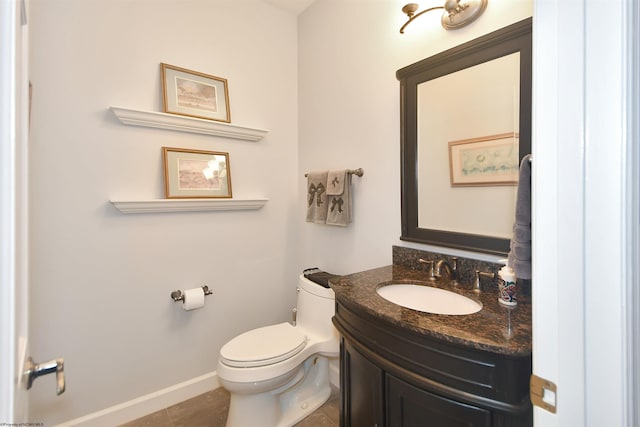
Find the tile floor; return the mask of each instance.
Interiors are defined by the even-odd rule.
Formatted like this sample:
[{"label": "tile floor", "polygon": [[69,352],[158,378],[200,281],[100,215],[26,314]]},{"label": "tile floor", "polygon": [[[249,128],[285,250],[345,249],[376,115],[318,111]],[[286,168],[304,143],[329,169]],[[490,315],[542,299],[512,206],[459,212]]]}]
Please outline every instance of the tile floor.
[{"label": "tile floor", "polygon": [[[225,427],[229,403],[229,394],[224,388],[218,388],[188,400],[122,425],[121,427]],[[339,391],[334,388],[331,396],[325,404],[296,425],[296,427],[339,427]],[[254,426],[258,427],[270,427],[268,426]]]}]

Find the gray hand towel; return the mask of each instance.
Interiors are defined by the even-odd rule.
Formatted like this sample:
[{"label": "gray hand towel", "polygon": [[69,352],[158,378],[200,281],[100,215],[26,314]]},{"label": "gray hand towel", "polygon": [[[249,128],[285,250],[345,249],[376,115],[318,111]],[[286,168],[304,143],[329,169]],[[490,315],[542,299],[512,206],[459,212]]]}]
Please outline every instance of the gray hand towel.
[{"label": "gray hand towel", "polygon": [[327,212],[328,212],[326,196],[327,181],[328,171],[318,171],[308,173],[307,178],[307,206],[306,221],[316,223],[325,223],[327,218]]},{"label": "gray hand towel", "polygon": [[531,279],[531,175],[531,155],[529,154],[523,157],[520,165],[515,214],[515,222],[513,228],[513,235],[510,244],[510,251],[508,257],[508,264],[514,271],[517,278],[526,279]]},{"label": "gray hand towel", "polygon": [[328,210],[326,224],[330,225],[347,226],[352,220],[351,180],[351,174],[347,173],[346,169],[341,170],[330,170],[327,179],[327,194]]}]

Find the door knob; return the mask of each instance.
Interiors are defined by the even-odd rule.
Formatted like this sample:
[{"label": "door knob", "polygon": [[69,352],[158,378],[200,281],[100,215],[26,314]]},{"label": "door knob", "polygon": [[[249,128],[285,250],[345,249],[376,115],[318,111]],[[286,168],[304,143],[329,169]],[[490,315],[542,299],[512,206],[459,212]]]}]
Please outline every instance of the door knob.
[{"label": "door knob", "polygon": [[56,376],[56,394],[59,395],[65,391],[64,362],[62,358],[56,359],[43,363],[35,364],[30,356],[25,365],[24,375],[26,376],[26,386],[27,390],[31,388],[34,380],[38,377],[47,374],[55,372]]}]

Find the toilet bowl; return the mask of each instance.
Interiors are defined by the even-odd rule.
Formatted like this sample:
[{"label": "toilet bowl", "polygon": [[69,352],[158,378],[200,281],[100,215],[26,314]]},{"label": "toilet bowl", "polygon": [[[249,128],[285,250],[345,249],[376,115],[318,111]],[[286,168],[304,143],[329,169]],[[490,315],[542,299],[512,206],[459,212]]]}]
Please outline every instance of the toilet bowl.
[{"label": "toilet bowl", "polygon": [[285,322],[248,331],[232,339],[221,348],[216,371],[221,383],[230,393],[230,405],[226,427],[286,427],[295,424],[326,402],[332,392],[329,377],[329,360],[339,357],[339,345],[338,334],[331,322],[335,309],[335,299],[333,291],[300,275],[297,291],[297,315],[295,326]]}]

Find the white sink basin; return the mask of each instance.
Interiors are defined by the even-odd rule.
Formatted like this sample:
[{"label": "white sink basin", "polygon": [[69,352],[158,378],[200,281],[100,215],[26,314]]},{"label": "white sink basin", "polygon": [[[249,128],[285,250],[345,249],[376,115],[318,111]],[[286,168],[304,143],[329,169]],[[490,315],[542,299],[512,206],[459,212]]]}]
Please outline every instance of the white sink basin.
[{"label": "white sink basin", "polygon": [[451,315],[468,315],[479,311],[483,308],[481,303],[472,299],[456,293],[441,289],[427,286],[411,284],[388,284],[377,289],[377,293],[386,300],[398,305],[427,313]]}]

